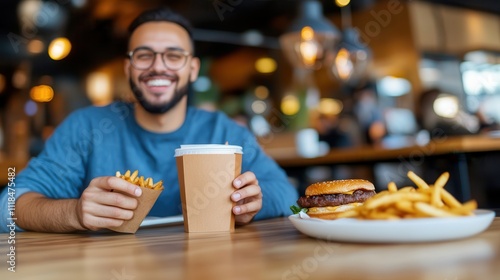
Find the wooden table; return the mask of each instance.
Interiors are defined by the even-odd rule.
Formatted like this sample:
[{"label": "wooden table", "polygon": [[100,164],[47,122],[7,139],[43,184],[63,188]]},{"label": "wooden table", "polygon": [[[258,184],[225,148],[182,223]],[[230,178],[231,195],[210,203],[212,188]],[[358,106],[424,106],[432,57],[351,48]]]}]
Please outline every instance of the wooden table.
[{"label": "wooden table", "polygon": [[16,273],[8,272],[6,264],[7,234],[0,235],[3,261],[0,279],[48,279],[53,280],[104,279],[108,280],[173,279],[361,279],[437,279],[441,280],[496,279],[500,274],[500,218],[497,217],[488,230],[476,236],[460,240],[444,242],[408,244],[354,244],[323,241],[308,237],[298,232],[286,217],[256,222],[238,229],[232,234],[184,234],[182,225],[141,229],[135,234],[119,234],[110,232],[70,234],[16,233]]}]

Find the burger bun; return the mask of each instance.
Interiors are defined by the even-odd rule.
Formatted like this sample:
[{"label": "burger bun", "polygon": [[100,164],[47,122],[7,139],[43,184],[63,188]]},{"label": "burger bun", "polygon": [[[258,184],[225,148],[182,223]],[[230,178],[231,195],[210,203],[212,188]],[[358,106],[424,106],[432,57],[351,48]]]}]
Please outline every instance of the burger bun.
[{"label": "burger bun", "polygon": [[332,194],[351,193],[359,189],[370,190],[375,190],[374,185],[369,181],[361,179],[346,179],[344,180],[339,180],[327,181],[315,183],[307,187],[305,191],[305,195],[308,196],[328,194]]},{"label": "burger bun", "polygon": [[315,207],[308,208],[307,215],[312,218],[316,218],[325,219],[329,220],[336,219],[340,213],[351,210],[358,206],[362,205],[362,203],[358,202],[353,202],[355,203],[351,203],[338,206]]}]

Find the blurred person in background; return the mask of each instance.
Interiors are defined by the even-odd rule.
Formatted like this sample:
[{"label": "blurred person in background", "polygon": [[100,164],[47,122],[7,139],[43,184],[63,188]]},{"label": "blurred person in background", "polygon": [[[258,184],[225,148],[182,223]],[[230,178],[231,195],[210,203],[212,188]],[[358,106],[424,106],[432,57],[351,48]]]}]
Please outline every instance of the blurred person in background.
[{"label": "blurred person in background", "polygon": [[319,140],[327,143],[330,148],[341,148],[353,146],[354,142],[346,130],[344,125],[342,125],[343,120],[340,115],[330,114],[326,114],[319,112],[315,115],[313,122],[313,128],[317,130],[319,135]]},{"label": "blurred person in background", "polygon": [[354,95],[355,101],[354,108],[354,112],[361,128],[365,143],[370,144],[380,144],[386,133],[386,129],[382,112],[379,106],[377,98],[377,94],[373,86],[369,83],[354,90]]}]

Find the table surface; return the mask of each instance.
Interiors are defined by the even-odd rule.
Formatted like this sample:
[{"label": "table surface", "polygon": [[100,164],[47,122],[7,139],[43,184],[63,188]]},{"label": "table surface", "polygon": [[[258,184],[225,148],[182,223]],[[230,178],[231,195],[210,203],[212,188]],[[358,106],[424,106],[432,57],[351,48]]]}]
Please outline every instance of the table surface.
[{"label": "table surface", "polygon": [[500,151],[500,138],[486,135],[473,135],[469,136],[464,136],[450,137],[432,140],[427,145],[412,145],[395,148],[389,148],[370,145],[358,147],[331,149],[326,155],[312,158],[305,158],[298,156],[294,146],[286,146],[267,148],[263,146],[267,154],[277,161],[280,166],[285,167],[309,166],[327,164],[340,164],[389,161],[396,160],[401,160],[405,158],[413,158],[420,159],[425,157],[443,155],[455,153],[471,153],[495,151]]},{"label": "table surface", "polygon": [[298,232],[287,218],[279,218],[255,222],[243,227],[238,227],[234,233],[198,234],[184,233],[182,225],[142,228],[135,234],[121,234],[110,232],[63,234],[16,232],[16,272],[8,272],[6,263],[7,234],[0,234],[3,261],[0,279],[112,279],[121,280],[144,279],[385,279],[438,279],[442,280],[495,279],[500,273],[500,217],[484,232],[469,238],[452,241],[429,243],[399,244],[365,244],[329,242],[308,237]]}]

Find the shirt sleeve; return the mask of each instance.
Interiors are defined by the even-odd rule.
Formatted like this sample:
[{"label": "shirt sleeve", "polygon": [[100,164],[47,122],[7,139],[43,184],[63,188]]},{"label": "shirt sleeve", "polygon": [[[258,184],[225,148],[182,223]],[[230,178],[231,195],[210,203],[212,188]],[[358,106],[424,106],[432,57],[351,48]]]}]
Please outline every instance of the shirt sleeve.
[{"label": "shirt sleeve", "polygon": [[254,172],[256,175],[262,190],[263,200],[263,205],[261,210],[255,217],[256,220],[270,218],[280,216],[286,216],[290,214],[290,206],[295,204],[298,198],[298,192],[294,186],[290,182],[285,172],[278,166],[276,162],[267,156],[258,145],[255,152],[255,159],[252,163]]},{"label": "shirt sleeve", "polygon": [[2,222],[0,224],[0,233],[6,233],[12,231],[12,225],[15,225],[15,231],[22,231],[24,230],[17,226],[16,222],[11,215],[11,211],[15,212],[15,203],[13,207],[8,202],[12,200],[17,201],[17,198],[23,194],[31,190],[24,188],[19,188],[14,186],[12,187],[5,187],[2,191],[0,195],[0,199],[2,207],[0,210],[0,217]]},{"label": "shirt sleeve", "polygon": [[265,219],[282,216],[291,215],[290,206],[295,204],[298,198],[298,191],[290,182],[285,172],[273,159],[266,155],[253,135],[246,129],[244,133],[240,132],[245,138],[243,145],[243,161],[242,172],[248,171],[252,171],[256,176],[263,195],[263,203],[262,208],[255,217],[255,220]]}]

